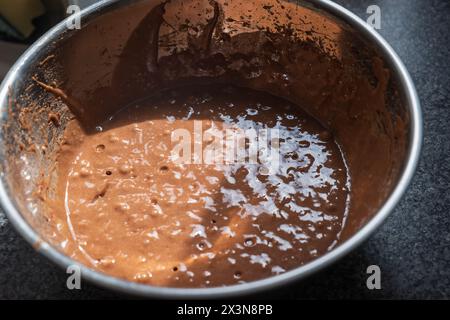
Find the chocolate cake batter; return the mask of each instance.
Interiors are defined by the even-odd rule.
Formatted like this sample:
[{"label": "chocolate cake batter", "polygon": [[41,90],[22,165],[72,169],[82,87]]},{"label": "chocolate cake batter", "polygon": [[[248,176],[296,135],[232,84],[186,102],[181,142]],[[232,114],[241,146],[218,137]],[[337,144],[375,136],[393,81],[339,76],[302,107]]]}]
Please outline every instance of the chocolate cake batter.
[{"label": "chocolate cake batter", "polygon": [[[120,111],[98,126],[96,134],[86,134],[74,123],[66,132],[63,148],[58,161],[57,209],[64,209],[67,221],[65,225],[65,250],[78,260],[104,272],[123,278],[153,285],[187,287],[219,286],[254,280],[285,272],[325,253],[336,244],[345,221],[349,192],[346,166],[339,148],[330,133],[298,107],[286,101],[264,93],[227,86],[195,86],[171,90],[131,105]],[[194,136],[194,122],[201,123],[203,132],[227,129],[277,129],[279,133],[280,165],[270,175],[262,162],[250,163],[248,159],[227,164],[225,160],[208,164],[198,161],[186,164],[173,161],[173,148],[172,133],[177,129],[185,129]],[[211,143],[206,134],[202,140],[204,145]],[[195,147],[193,138],[189,146]]]},{"label": "chocolate cake batter", "polygon": [[[89,267],[117,277],[151,285],[174,287],[208,287],[234,284],[269,277],[298,267],[326,253],[356,233],[377,211],[395,184],[406,150],[408,121],[388,69],[374,51],[347,26],[335,22],[320,12],[285,1],[271,0],[143,0],[97,17],[78,30],[64,36],[36,68],[20,101],[20,112],[11,112],[12,125],[6,129],[14,140],[8,153],[17,168],[11,180],[29,221],[45,241]],[[229,162],[209,163],[194,157],[190,163],[178,163],[172,153],[176,143],[173,133],[181,129],[191,133],[190,150],[204,150],[213,143],[208,133],[251,128],[280,130],[280,166],[269,172],[265,163]],[[195,129],[200,123],[202,131],[199,145]]]}]

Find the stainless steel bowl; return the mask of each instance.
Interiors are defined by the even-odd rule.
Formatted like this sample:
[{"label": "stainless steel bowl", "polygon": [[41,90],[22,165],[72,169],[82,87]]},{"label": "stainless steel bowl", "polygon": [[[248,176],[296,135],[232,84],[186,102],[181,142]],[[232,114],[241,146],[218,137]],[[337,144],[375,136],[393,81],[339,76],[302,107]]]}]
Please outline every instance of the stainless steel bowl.
[{"label": "stainless steel bowl", "polygon": [[[409,121],[408,122],[405,158],[392,189],[373,216],[361,226],[359,230],[330,252],[307,264],[280,275],[249,283],[217,288],[163,288],[139,284],[123,280],[94,271],[81,265],[82,275],[85,279],[107,288],[126,293],[159,298],[210,298],[234,296],[240,294],[248,294],[281,286],[306,277],[320,270],[341,258],[359,245],[375,231],[392,211],[405,192],[412,178],[418,162],[422,138],[422,116],[418,98],[412,80],[400,59],[384,39],[363,21],[347,10],[329,0],[306,0],[297,2],[299,6],[306,6],[330,19],[344,24],[373,46],[388,66],[396,80],[397,89],[400,93],[402,105]],[[66,22],[61,22],[30,47],[15,64],[2,83],[0,90],[0,99],[1,117],[0,121],[1,153],[0,164],[1,168],[0,195],[1,204],[10,221],[22,236],[41,253],[63,268],[77,263],[45,241],[41,231],[30,221],[39,215],[39,211],[24,204],[24,187],[17,188],[16,182],[24,178],[9,170],[16,158],[7,155],[5,150],[15,143],[7,131],[16,119],[17,107],[11,106],[20,93],[25,90],[25,84],[33,73],[33,69],[48,53],[48,49],[63,40],[66,33]],[[138,1],[106,0],[93,5],[82,11],[81,16],[83,23],[87,24],[96,18],[124,7]],[[71,31],[72,36],[78,31]]]}]

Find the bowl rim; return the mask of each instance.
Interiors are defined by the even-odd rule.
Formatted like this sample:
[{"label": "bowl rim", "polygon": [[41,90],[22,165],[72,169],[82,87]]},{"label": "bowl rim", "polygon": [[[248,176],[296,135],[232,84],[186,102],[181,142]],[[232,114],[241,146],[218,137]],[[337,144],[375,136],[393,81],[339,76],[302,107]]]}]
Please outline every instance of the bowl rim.
[{"label": "bowl rim", "polygon": [[[186,298],[196,299],[205,298],[220,298],[257,293],[261,291],[275,288],[304,278],[332,264],[353,250],[369,237],[386,219],[393,210],[403,196],[413,177],[419,161],[423,135],[423,126],[422,113],[418,96],[412,80],[406,68],[399,57],[387,42],[371,27],[353,13],[341,6],[329,0],[303,0],[302,3],[311,5],[315,8],[338,18],[362,33],[363,37],[372,42],[383,57],[389,64],[399,79],[399,84],[405,92],[411,127],[406,162],[395,187],[388,198],[371,220],[351,237],[337,247],[320,257],[304,265],[282,274],[251,282],[222,287],[204,288],[183,288],[161,287],[142,284],[120,279],[88,268],[65,255],[41,239],[20,213],[14,200],[9,194],[7,184],[3,170],[0,174],[0,203],[8,219],[18,232],[40,253],[64,269],[71,265],[79,265],[83,279],[109,289],[127,294],[158,298],[173,298],[177,299]],[[55,26],[32,45],[17,61],[7,74],[0,87],[0,124],[5,121],[5,111],[7,104],[9,90],[23,67],[32,60],[36,52],[40,51],[66,31],[66,19]],[[80,14],[82,18],[92,17],[96,13],[106,12],[121,0],[103,0],[82,10]],[[2,169],[5,159],[0,159]],[[130,1],[121,3],[127,5]]]}]

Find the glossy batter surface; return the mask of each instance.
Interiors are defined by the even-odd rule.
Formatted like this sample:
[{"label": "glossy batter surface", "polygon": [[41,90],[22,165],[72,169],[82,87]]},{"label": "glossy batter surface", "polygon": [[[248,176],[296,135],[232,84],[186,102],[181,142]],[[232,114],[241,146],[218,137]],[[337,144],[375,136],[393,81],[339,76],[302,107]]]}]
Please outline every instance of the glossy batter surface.
[{"label": "glossy batter surface", "polygon": [[[286,101],[264,93],[232,87],[198,86],[172,90],[128,106],[99,126],[95,134],[85,134],[74,121],[67,129],[59,158],[54,219],[65,239],[61,245],[67,253],[91,267],[119,277],[153,285],[183,287],[205,287],[227,285],[259,279],[282,273],[318,257],[334,247],[345,222],[349,199],[349,179],[344,159],[331,134],[298,107]],[[192,134],[192,150],[199,147],[194,130],[201,123],[203,151],[212,141],[208,132],[231,129],[278,129],[280,165],[270,174],[264,164],[238,161],[207,164],[194,157],[192,163],[176,163],[172,153],[174,147],[173,132],[177,129],[185,129]]]}]

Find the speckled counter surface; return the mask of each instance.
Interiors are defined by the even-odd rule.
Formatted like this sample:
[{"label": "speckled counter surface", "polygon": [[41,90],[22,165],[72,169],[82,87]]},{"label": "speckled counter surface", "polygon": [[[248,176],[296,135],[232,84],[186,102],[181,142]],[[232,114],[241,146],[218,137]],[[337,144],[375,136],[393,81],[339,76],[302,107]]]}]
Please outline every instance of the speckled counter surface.
[{"label": "speckled counter surface", "polygon": [[[398,53],[410,72],[417,88],[422,105],[425,126],[424,131],[425,135],[422,157],[418,170],[411,186],[400,204],[374,236],[354,252],[324,271],[311,277],[307,280],[276,291],[267,292],[254,298],[302,298],[306,299],[325,298],[385,299],[418,298],[450,298],[450,78],[450,0],[337,0],[362,18],[367,19],[366,8],[372,4],[377,4],[382,9],[382,23],[380,32]],[[59,299],[122,298],[120,295],[83,282],[81,291],[69,291],[66,287],[66,273],[35,252],[0,214],[0,299]],[[379,265],[382,273],[382,289],[373,291],[366,289],[366,267],[373,264]]]}]

